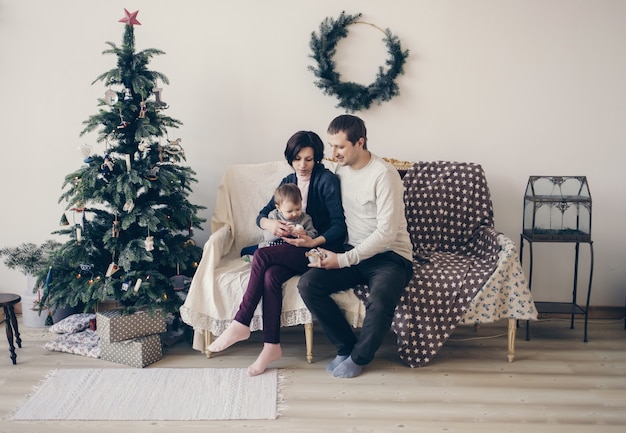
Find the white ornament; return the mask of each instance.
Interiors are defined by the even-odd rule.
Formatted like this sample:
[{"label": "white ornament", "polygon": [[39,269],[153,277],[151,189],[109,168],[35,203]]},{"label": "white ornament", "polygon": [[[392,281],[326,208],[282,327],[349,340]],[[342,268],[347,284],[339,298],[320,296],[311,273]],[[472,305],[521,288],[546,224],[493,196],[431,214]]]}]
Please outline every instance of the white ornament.
[{"label": "white ornament", "polygon": [[106,277],[110,277],[116,272],[119,270],[119,266],[115,263],[114,262],[110,263],[108,267],[105,275]]},{"label": "white ornament", "polygon": [[88,144],[84,144],[78,148],[81,154],[84,158],[86,158],[90,156],[92,151],[92,146]]},{"label": "white ornament", "polygon": [[146,142],[147,141],[142,140],[138,146],[138,150],[142,152],[145,152],[149,150],[151,146],[150,143]]},{"label": "white ornament", "polygon": [[75,226],[76,234],[76,240],[77,244],[81,244],[82,240],[82,228],[80,224],[76,224]]},{"label": "white ornament", "polygon": [[118,101],[118,97],[117,93],[109,89],[105,93],[105,102],[109,105],[115,105]]},{"label": "white ornament", "polygon": [[133,200],[129,199],[130,200],[127,200],[123,207],[123,210],[129,212],[133,211],[132,210],[135,206]]},{"label": "white ornament", "polygon": [[154,250],[154,240],[153,236],[147,236],[145,240],[145,247],[146,251],[150,251]]}]

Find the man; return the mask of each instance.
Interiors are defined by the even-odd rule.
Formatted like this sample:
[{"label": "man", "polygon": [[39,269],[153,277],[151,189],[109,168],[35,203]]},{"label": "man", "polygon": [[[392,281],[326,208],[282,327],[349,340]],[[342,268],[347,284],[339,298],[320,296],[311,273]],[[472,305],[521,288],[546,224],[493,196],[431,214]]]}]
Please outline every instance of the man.
[{"label": "man", "polygon": [[[365,123],[354,115],[340,115],[330,123],[327,133],[333,156],[338,162],[336,173],[340,179],[342,199],[348,232],[346,251],[341,254],[319,248],[326,256],[301,277],[298,287],[305,304],[316,318],[329,339],[337,347],[337,355],[326,368],[334,377],[349,378],[359,375],[366,364],[372,361],[376,352],[389,331],[395,308],[412,274],[412,248],[404,212],[403,185],[396,169],[392,165],[368,151]],[[354,287],[358,284],[367,284],[369,291],[364,322],[358,340],[340,309],[329,295]]]}]

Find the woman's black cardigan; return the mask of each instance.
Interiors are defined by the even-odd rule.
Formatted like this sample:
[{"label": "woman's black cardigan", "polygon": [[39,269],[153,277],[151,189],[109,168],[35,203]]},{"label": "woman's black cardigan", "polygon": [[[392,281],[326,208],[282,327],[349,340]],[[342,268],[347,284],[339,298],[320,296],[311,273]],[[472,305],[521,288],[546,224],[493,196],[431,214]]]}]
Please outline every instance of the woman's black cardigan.
[{"label": "woman's black cardigan", "polygon": [[[322,163],[317,163],[312,172],[308,192],[306,213],[310,215],[319,234],[325,236],[326,242],[322,247],[335,251],[341,251],[347,235],[347,230],[341,200],[341,194],[339,180],[337,176],[326,168]],[[260,220],[268,215],[275,207],[273,196],[268,203],[260,212],[255,223],[260,227]],[[280,185],[287,183],[297,184],[297,177],[294,172],[281,179]]]}]

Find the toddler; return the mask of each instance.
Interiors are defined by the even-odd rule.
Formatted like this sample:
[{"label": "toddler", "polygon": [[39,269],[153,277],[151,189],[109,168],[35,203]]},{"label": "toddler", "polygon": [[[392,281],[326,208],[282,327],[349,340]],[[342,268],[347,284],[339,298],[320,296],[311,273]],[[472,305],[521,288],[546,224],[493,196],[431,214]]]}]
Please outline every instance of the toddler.
[{"label": "toddler", "polygon": [[[274,200],[276,208],[269,213],[267,218],[277,220],[281,220],[289,223],[290,232],[289,237],[296,238],[302,235],[307,235],[312,238],[317,237],[318,233],[314,227],[311,217],[302,211],[302,197],[301,192],[297,185],[288,183],[280,185],[275,191]],[[259,248],[276,245],[283,243],[282,239],[265,230],[263,230],[264,242],[259,244]]]}]

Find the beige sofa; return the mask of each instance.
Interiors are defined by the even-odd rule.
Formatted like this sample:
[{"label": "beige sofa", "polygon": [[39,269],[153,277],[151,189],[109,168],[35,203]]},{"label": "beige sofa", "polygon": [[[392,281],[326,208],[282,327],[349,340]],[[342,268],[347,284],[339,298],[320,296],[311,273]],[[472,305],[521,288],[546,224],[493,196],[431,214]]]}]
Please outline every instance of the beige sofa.
[{"label": "beige sofa", "polygon": [[[212,338],[222,334],[234,316],[247,285],[251,265],[239,256],[241,248],[262,241],[262,233],[254,223],[258,212],[266,203],[281,179],[292,170],[284,160],[254,164],[239,164],[228,166],[218,187],[215,211],[211,219],[211,236],[204,246],[203,256],[192,282],[188,295],[180,311],[182,320],[194,328],[193,347],[211,357],[207,348]],[[507,360],[513,361],[516,320],[536,319],[536,312],[520,266],[515,245],[503,235],[491,230],[496,237],[498,253],[494,259],[495,271],[461,308],[464,312],[454,322],[472,324],[491,322],[505,318],[509,319]],[[312,317],[299,295],[297,288],[298,277],[293,277],[284,284],[281,327],[304,325],[307,361],[313,362]],[[394,331],[398,336],[399,356],[412,367],[428,362],[439,348],[426,357],[402,354],[415,351],[406,347],[419,345],[419,335],[402,329],[421,325],[411,320],[424,320],[421,314],[400,314],[401,307],[407,309],[411,296],[407,287],[406,305],[398,307],[398,320],[394,320]],[[361,326],[365,313],[363,301],[366,297],[366,287],[359,287],[356,291],[350,290],[333,295],[351,325],[356,328]],[[262,328],[262,314],[260,305],[256,311],[250,327],[253,332]],[[395,162],[401,173],[410,168],[412,164]],[[335,167],[333,162],[324,161],[331,170]],[[416,259],[415,268],[419,270],[422,263]]]}]

